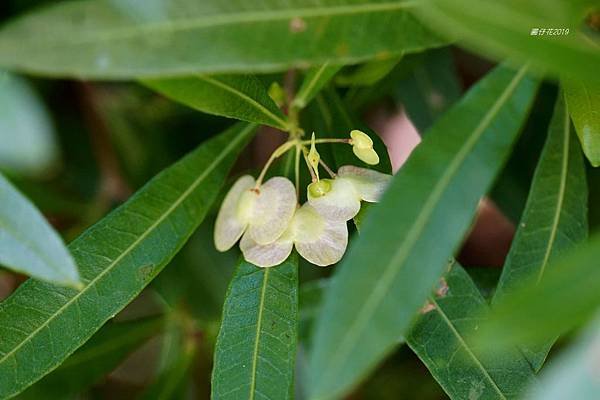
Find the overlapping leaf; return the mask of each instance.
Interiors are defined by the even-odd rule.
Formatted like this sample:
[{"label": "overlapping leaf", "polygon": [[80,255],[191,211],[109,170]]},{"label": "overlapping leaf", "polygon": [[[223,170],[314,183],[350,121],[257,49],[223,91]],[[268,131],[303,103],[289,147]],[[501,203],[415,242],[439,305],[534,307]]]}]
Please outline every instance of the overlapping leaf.
[{"label": "overlapping leaf", "polygon": [[240,124],[207,142],[181,160],[158,175],[123,205],[92,227],[69,246],[79,267],[84,285],[80,291],[61,289],[34,281],[27,281],[9,298],[0,305],[0,398],[9,397],[19,392],[55,368],[139,293],[158,273],[180,248],[202,220],[218,193],[237,154],[247,142],[255,129],[254,125]]},{"label": "overlapping leaf", "polygon": [[294,66],[321,65],[331,60],[335,64],[358,62],[362,60],[404,52],[413,52],[440,45],[442,41],[419,23],[410,13],[416,3],[409,1],[369,0],[295,0],[284,2],[263,2],[251,1],[230,3],[219,0],[144,0],[110,1],[87,0],[58,4],[24,17],[4,27],[0,32],[0,65],[8,68],[50,75],[104,78],[127,78],[190,75],[196,73],[219,73],[282,70]]},{"label": "overlapping leaf", "polygon": [[[310,372],[311,399],[336,398],[353,386],[393,348],[399,336],[406,334],[415,313],[422,305],[467,228],[480,198],[489,187],[514,141],[525,118],[537,88],[537,82],[528,78],[524,68],[516,72],[504,67],[499,67],[481,81],[431,128],[426,137],[396,176],[380,204],[372,210],[358,239],[350,247],[326,296],[323,310],[316,325]],[[403,238],[399,245],[397,238]]]},{"label": "overlapping leaf", "polygon": [[300,109],[304,108],[325,86],[331,79],[342,67],[338,65],[332,65],[329,61],[323,65],[311,68],[306,73],[303,81],[292,103],[293,107]]},{"label": "overlapping leaf", "polygon": [[26,198],[5,178],[0,173],[0,265],[13,270],[27,274],[35,278],[73,287],[80,285],[80,279],[76,264],[60,237],[48,223],[31,202]]},{"label": "overlapping leaf", "polygon": [[572,119],[583,150],[591,164],[596,167],[600,166],[600,84],[586,82],[579,80],[567,80],[562,82],[568,109]]},{"label": "overlapping leaf", "polygon": [[226,75],[212,76],[199,75],[192,77],[163,79],[159,80],[144,80],[145,85],[171,99],[203,112],[272,126],[287,131],[288,125],[286,118],[269,96],[261,81],[254,76],[234,75]]},{"label": "overlapping leaf", "polygon": [[212,397],[216,399],[269,399],[276,400],[293,398],[293,388],[297,338],[298,314],[298,277],[297,273],[298,263],[297,254],[292,254],[288,260],[278,266],[270,268],[259,268],[242,260],[239,264],[229,288],[224,307],[222,324],[217,342],[212,380]]},{"label": "overlapping leaf", "polygon": [[[560,254],[582,242],[587,238],[587,184],[581,151],[571,127],[568,113],[561,95],[558,99],[548,133],[548,137],[535,173],[527,203],[503,270],[493,302],[497,302],[524,283],[532,276],[539,281],[543,278],[549,264]],[[551,342],[532,348],[524,348],[523,350],[535,371],[539,370],[550,348]]]}]

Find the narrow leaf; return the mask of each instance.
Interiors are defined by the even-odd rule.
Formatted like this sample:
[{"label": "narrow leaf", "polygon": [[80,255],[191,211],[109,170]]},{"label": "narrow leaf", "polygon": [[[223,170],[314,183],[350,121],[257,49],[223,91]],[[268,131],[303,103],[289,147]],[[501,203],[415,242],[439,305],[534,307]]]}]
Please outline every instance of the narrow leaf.
[{"label": "narrow leaf", "polygon": [[589,83],[579,80],[566,80],[562,82],[565,93],[565,97],[569,111],[583,150],[586,156],[592,165],[596,167],[600,166],[600,84],[594,83]]},{"label": "narrow leaf", "polygon": [[165,321],[161,318],[154,317],[142,320],[117,323],[110,322],[87,343],[73,354],[57,369],[19,395],[18,400],[47,398],[58,399],[70,399],[89,386],[97,382],[114,369],[131,353],[151,337],[159,333]]},{"label": "narrow leaf", "polygon": [[253,76],[231,75],[210,76],[202,75],[192,77],[164,79],[158,80],[148,80],[142,81],[145,85],[175,101],[179,102],[197,110],[208,113],[272,126],[287,131],[288,125],[286,118],[269,96],[266,89],[260,80]]},{"label": "narrow leaf", "polygon": [[525,67],[516,72],[499,66],[480,82],[433,126],[395,178],[380,204],[372,209],[358,239],[354,241],[338,269],[331,289],[326,296],[323,310],[316,325],[310,371],[312,399],[338,397],[358,383],[396,344],[399,336],[405,335],[416,312],[422,305],[468,228],[481,196],[486,192],[501,167],[527,113],[537,88],[537,82],[525,77]]},{"label": "narrow leaf", "polygon": [[[533,276],[539,281],[543,278],[549,264],[558,256],[586,239],[588,230],[587,221],[587,184],[581,152],[575,137],[564,102],[561,95],[556,104],[554,114],[548,132],[548,136],[534,176],[530,192],[523,215],[506,261],[493,302],[498,302]],[[540,369],[552,343],[547,343],[531,348],[522,348],[535,371]]]},{"label": "narrow leaf", "polygon": [[333,65],[329,62],[328,62],[320,66],[309,69],[306,73],[301,86],[292,102],[292,106],[298,109],[304,108],[321,90],[342,67],[338,65]]},{"label": "narrow leaf", "polygon": [[501,60],[509,59],[515,62],[531,62],[532,66],[539,70],[552,72],[555,76],[566,75],[571,78],[586,78],[590,80],[600,81],[600,77],[597,72],[600,59],[599,45],[598,40],[577,29],[583,24],[584,10],[578,2],[567,2],[559,0],[545,1],[543,8],[534,2],[514,0],[500,0],[492,2],[486,2],[466,0],[429,0],[421,2],[417,12],[427,24],[452,38],[457,38],[466,46],[479,52],[491,55]]},{"label": "narrow leaf", "polygon": [[256,126],[241,124],[208,141],[184,158],[159,174],[124,204],[84,233],[69,246],[80,269],[84,285],[80,291],[61,289],[31,280],[20,286],[18,290],[0,305],[0,398],[9,397],[19,392],[58,366],[63,360],[80,346],[107,321],[139,294],[181,247],[202,220],[218,193],[237,155],[251,137]]},{"label": "narrow leaf", "polygon": [[531,400],[560,400],[569,399],[592,400],[598,397],[600,390],[600,381],[597,374],[598,368],[598,351],[600,344],[600,322],[596,321],[590,325],[585,334],[574,343],[549,366],[548,370],[542,373],[541,384],[532,388],[531,393],[527,398]]},{"label": "narrow leaf", "polygon": [[401,55],[387,59],[370,61],[359,66],[349,73],[338,76],[335,81],[336,85],[344,87],[353,86],[372,86],[389,74],[396,65],[400,62],[402,55]]},{"label": "narrow leaf", "polygon": [[528,362],[518,350],[512,349],[498,356],[491,356],[473,345],[470,340],[482,321],[481,315],[489,307],[469,276],[458,264],[454,264],[433,295],[429,296],[427,304],[422,310],[421,315],[407,337],[407,342],[427,367],[451,399],[466,399],[470,398],[489,399],[503,399],[516,398],[535,377]]},{"label": "narrow leaf", "polygon": [[4,177],[0,173],[0,265],[13,270],[24,273],[38,279],[73,287],[80,286],[80,279],[75,262],[60,237],[30,201],[26,198]]},{"label": "narrow leaf", "polygon": [[0,70],[0,144],[0,169],[13,173],[32,176],[44,175],[56,164],[59,153],[52,121],[42,101],[26,81],[16,76],[9,74],[3,74]]},{"label": "narrow leaf", "polygon": [[240,262],[229,288],[224,307],[222,324],[217,341],[212,381],[212,397],[216,399],[271,399],[276,400],[293,398],[293,383],[296,353],[298,316],[297,272],[298,264],[297,255],[293,254],[288,260],[278,266],[269,268],[260,268],[244,261]]},{"label": "narrow leaf", "polygon": [[187,75],[198,73],[264,72],[323,64],[329,60],[338,65],[362,61],[384,55],[388,56],[402,52],[416,52],[444,43],[419,23],[410,13],[416,3],[409,1],[328,0],[321,1],[301,0],[264,4],[260,2],[246,2],[232,5],[220,0],[180,0],[176,2],[161,0],[110,1],[86,0],[56,4],[13,22],[0,31],[0,65],[10,68],[49,75],[103,78],[127,78]]}]

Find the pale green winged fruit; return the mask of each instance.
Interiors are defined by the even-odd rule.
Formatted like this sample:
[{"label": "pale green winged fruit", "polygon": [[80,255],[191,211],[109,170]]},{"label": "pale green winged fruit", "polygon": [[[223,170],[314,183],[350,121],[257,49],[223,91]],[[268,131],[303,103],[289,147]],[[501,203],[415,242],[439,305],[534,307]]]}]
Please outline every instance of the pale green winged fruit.
[{"label": "pale green winged fruit", "polygon": [[308,189],[307,194],[308,201],[313,208],[318,212],[328,218],[346,221],[353,218],[359,212],[361,201],[374,202],[378,201],[390,182],[392,176],[372,170],[353,166],[343,166],[338,170],[337,177],[329,181],[330,190],[319,190],[311,184]]},{"label": "pale green winged fruit", "polygon": [[255,241],[260,244],[268,244],[273,242],[281,236],[288,227],[296,209],[297,200],[294,186],[288,179],[281,177],[273,177],[259,187],[255,189],[256,182],[252,176],[246,175],[238,179],[227,194],[222,204],[215,224],[214,237],[215,247],[220,251],[225,251],[231,248],[245,232]]},{"label": "pale green winged fruit", "polygon": [[373,148],[373,141],[368,135],[363,132],[359,130],[352,130],[350,133],[351,138],[351,142],[354,154],[361,160],[367,164],[372,165],[377,165],[379,162],[379,156]]},{"label": "pale green winged fruit", "polygon": [[332,265],[340,260],[345,252],[348,241],[348,232],[346,222],[341,220],[335,220],[327,218],[318,213],[310,204],[306,203],[296,211],[289,227],[279,239],[272,243],[265,245],[261,245],[255,242],[248,233],[244,234],[240,243],[240,248],[246,260],[260,267],[273,267],[286,260],[294,246],[301,256],[313,264],[320,266]]}]

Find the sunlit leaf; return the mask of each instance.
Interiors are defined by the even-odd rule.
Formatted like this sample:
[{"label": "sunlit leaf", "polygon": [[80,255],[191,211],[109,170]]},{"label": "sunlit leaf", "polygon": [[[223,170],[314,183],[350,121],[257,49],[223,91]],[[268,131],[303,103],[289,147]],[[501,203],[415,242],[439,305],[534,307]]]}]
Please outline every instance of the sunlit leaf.
[{"label": "sunlit leaf", "polygon": [[380,204],[371,210],[359,237],[350,248],[336,272],[333,284],[326,296],[323,310],[316,324],[310,372],[311,397],[316,399],[337,397],[354,386],[396,345],[398,337],[406,334],[415,313],[422,305],[465,233],[481,197],[490,186],[518,134],[539,84],[526,76],[526,68],[515,71],[500,66],[481,81],[431,128],[423,141],[395,177]]},{"label": "sunlit leaf", "polygon": [[212,380],[212,397],[216,399],[269,399],[276,400],[293,398],[294,371],[296,354],[298,315],[297,273],[298,263],[297,255],[292,254],[288,260],[278,266],[270,268],[260,268],[241,260],[229,288],[224,307],[222,324],[217,342]]},{"label": "sunlit leaf", "polygon": [[237,155],[251,137],[255,129],[254,125],[241,124],[206,142],[193,152],[159,174],[142,188],[128,201],[88,230],[69,245],[82,275],[83,286],[81,290],[61,289],[31,280],[21,285],[17,291],[0,305],[0,398],[9,397],[18,393],[55,368],[105,323],[139,294],[181,247],[202,220],[215,199]]},{"label": "sunlit leaf", "polygon": [[189,75],[196,73],[250,72],[283,70],[295,66],[321,65],[329,61],[335,64],[344,64],[406,52],[415,52],[444,43],[411,16],[416,3],[409,1],[326,0],[318,2],[303,0],[269,3],[251,1],[232,4],[218,0],[195,1],[139,0],[115,1],[86,0],[75,2],[60,3],[17,20],[0,30],[0,66],[48,75],[105,78],[126,78]]},{"label": "sunlit leaf", "polygon": [[80,277],[74,260],[59,236],[32,203],[26,198],[5,178],[0,173],[0,265],[5,267],[31,276],[35,278],[73,287],[80,286]]}]

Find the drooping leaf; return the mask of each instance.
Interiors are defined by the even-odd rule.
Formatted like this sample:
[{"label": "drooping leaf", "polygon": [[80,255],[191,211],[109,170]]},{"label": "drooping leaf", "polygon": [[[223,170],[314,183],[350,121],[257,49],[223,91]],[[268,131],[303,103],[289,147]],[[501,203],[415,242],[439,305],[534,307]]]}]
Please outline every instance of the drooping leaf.
[{"label": "drooping leaf", "polygon": [[525,283],[495,304],[491,311],[491,315],[481,327],[478,336],[478,344],[492,352],[502,352],[505,348],[515,345],[533,345],[551,340],[590,319],[600,306],[600,272],[597,261],[600,256],[600,236],[596,234],[585,244],[577,247],[548,266],[543,278],[539,283],[536,276],[530,277]]},{"label": "drooping leaf", "polygon": [[259,268],[242,260],[239,264],[229,288],[224,307],[222,324],[217,341],[212,379],[212,397],[216,399],[269,399],[276,400],[293,398],[293,388],[296,353],[298,316],[297,271],[298,263],[297,254],[292,254],[288,260],[278,266],[269,268]]},{"label": "drooping leaf", "polygon": [[254,125],[240,124],[209,141],[158,175],[124,204],[85,232],[69,246],[82,274],[83,287],[80,291],[58,288],[31,280],[21,285],[15,293],[0,305],[0,398],[9,397],[18,393],[55,368],[113,316],[139,294],[181,247],[202,220],[218,193],[236,156],[256,130]]},{"label": "drooping leaf", "polygon": [[342,67],[338,65],[333,65],[329,62],[320,66],[309,69],[306,73],[301,86],[292,102],[292,106],[298,109],[304,108],[321,90]]},{"label": "drooping leaf", "polygon": [[470,341],[482,321],[482,313],[489,307],[469,276],[458,264],[454,264],[433,294],[429,296],[426,305],[422,310],[420,316],[407,337],[407,343],[426,365],[432,374],[452,399],[502,399],[517,398],[535,377],[526,358],[515,348],[498,356],[492,356],[473,345]]},{"label": "drooping leaf", "polygon": [[303,67],[325,63],[344,64],[406,52],[413,52],[444,43],[419,23],[410,13],[415,4],[408,1],[326,0],[318,2],[302,0],[264,4],[260,2],[237,3],[235,7],[220,0],[180,0],[176,2],[163,0],[87,0],[57,4],[14,21],[0,30],[0,66],[47,75],[104,78],[129,78],[186,75],[197,73],[216,73],[274,71],[296,66]]},{"label": "drooping leaf", "polygon": [[5,177],[0,174],[0,265],[18,272],[24,273],[38,279],[73,287],[80,285],[80,277],[74,260],[59,236],[32,203],[19,192]]},{"label": "drooping leaf", "polygon": [[36,176],[45,174],[56,164],[58,157],[58,148],[52,122],[41,100],[26,81],[16,76],[0,72],[0,144],[0,170],[23,175]]},{"label": "drooping leaf", "polygon": [[383,60],[377,60],[371,61],[359,66],[354,70],[347,74],[341,75],[334,80],[337,86],[371,86],[389,74],[392,69],[400,62],[402,55]]},{"label": "drooping leaf", "polygon": [[198,75],[191,77],[159,79],[142,81],[145,85],[171,99],[203,112],[272,126],[284,130],[288,129],[287,119],[269,96],[266,89],[260,80],[253,76],[231,75],[219,75],[215,76]]},{"label": "drooping leaf", "polygon": [[151,337],[159,333],[164,322],[162,317],[153,317],[148,319],[116,323],[110,322],[87,343],[72,355],[54,371],[16,397],[19,400],[48,398],[57,399],[70,399],[81,391],[98,381],[115,368],[132,352]]},{"label": "drooping leaf", "polygon": [[562,82],[565,93],[565,97],[568,109],[572,119],[583,150],[586,156],[592,165],[596,167],[600,166],[600,84],[596,83],[590,83],[579,80],[566,80]]},{"label": "drooping leaf", "polygon": [[571,399],[592,400],[596,398],[600,392],[600,381],[597,376],[598,360],[598,349],[600,345],[600,325],[597,320],[588,327],[586,334],[574,343],[549,366],[548,370],[542,372],[540,385],[533,387],[530,394],[527,398],[531,400],[556,400]]},{"label": "drooping leaf", "polygon": [[[557,102],[552,120],[548,132],[548,136],[537,167],[525,209],[505,263],[493,302],[495,303],[526,282],[528,277],[535,276],[538,281],[542,279],[550,263],[567,250],[584,241],[587,237],[587,184],[581,151],[571,127],[569,116],[561,95]],[[522,348],[534,371],[538,371],[543,363],[552,343],[544,343],[532,348]]]},{"label": "drooping leaf", "polygon": [[480,198],[488,189],[517,135],[537,89],[537,82],[527,77],[525,68],[515,71],[499,66],[481,81],[431,128],[420,145],[395,177],[379,205],[371,210],[358,239],[353,242],[343,261],[336,271],[335,279],[326,296],[323,310],[316,325],[310,371],[312,398],[319,399],[339,396],[360,381],[397,343],[398,337],[406,334],[415,313],[422,305],[467,230]]},{"label": "drooping leaf", "polygon": [[543,71],[548,70],[556,76],[567,75],[572,78],[586,78],[600,82],[600,77],[597,71],[600,64],[599,42],[579,29],[583,22],[585,9],[580,2],[570,2],[558,0],[545,1],[541,7],[539,3],[516,0],[502,0],[491,2],[485,2],[465,0],[428,0],[420,3],[416,13],[430,26],[434,27],[449,37],[459,39],[461,44],[477,51],[503,60],[507,58],[515,62],[530,62],[535,68]]}]

